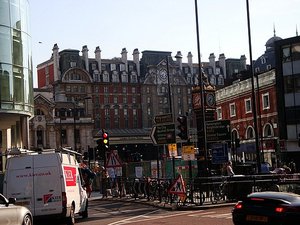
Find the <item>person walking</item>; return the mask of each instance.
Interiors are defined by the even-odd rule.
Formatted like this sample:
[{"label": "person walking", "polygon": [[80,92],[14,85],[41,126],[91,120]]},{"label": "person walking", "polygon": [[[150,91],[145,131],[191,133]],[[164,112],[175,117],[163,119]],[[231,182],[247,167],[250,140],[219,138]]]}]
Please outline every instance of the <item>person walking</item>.
[{"label": "person walking", "polygon": [[230,160],[227,164],[226,169],[227,171],[227,175],[230,176],[234,176],[235,174],[232,167],[232,163]]}]

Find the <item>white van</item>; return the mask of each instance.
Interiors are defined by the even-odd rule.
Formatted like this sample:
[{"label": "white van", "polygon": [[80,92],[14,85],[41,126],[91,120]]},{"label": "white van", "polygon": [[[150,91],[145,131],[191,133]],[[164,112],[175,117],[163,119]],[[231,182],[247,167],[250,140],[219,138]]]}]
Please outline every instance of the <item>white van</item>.
[{"label": "white van", "polygon": [[6,169],[4,177],[3,188],[4,195],[8,197],[16,198],[16,204],[25,206],[30,209],[32,215],[37,217],[42,216],[58,216],[59,218],[66,219],[67,224],[71,225],[75,224],[75,214],[79,214],[85,219],[88,215],[88,200],[86,192],[84,188],[79,165],[76,159],[76,152],[66,149],[58,150],[47,150],[39,152],[26,151],[12,152],[8,154]]}]

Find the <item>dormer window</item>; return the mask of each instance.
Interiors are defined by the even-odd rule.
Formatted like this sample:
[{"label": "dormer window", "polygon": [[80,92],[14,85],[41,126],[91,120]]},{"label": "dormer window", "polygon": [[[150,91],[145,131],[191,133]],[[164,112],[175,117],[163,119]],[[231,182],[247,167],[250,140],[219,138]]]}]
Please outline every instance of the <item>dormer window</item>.
[{"label": "dormer window", "polygon": [[265,64],[266,63],[266,59],[263,55],[261,58],[261,64]]}]

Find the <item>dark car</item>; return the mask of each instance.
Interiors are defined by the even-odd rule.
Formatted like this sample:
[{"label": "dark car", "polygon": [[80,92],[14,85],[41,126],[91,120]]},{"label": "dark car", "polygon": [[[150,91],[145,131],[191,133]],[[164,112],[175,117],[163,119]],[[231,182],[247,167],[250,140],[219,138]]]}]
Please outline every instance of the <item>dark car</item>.
[{"label": "dark car", "polygon": [[232,211],[232,217],[234,225],[248,225],[253,224],[258,225],[262,224],[279,225],[293,225],[300,224],[300,195],[292,193],[284,192],[256,192],[250,194],[244,199],[238,202],[234,207]]},{"label": "dark car", "polygon": [[14,205],[16,200],[13,198],[6,199],[1,193],[0,196],[0,225],[31,225],[33,224],[32,215],[30,211],[25,207],[16,205]]}]

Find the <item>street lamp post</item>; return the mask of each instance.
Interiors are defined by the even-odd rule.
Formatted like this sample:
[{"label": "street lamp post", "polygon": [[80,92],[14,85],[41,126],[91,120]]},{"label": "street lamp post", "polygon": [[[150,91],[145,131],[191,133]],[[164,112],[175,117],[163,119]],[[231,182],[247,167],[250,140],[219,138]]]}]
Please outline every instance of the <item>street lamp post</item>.
[{"label": "street lamp post", "polygon": [[257,170],[259,174],[261,171],[261,162],[258,136],[257,119],[257,115],[256,98],[254,86],[254,76],[253,67],[252,54],[251,35],[250,21],[249,4],[248,0],[246,0],[247,18],[248,36],[249,46],[250,66],[251,79],[252,91],[252,99],[253,105],[252,103],[253,109],[253,119],[255,136],[256,156],[257,166]]}]

